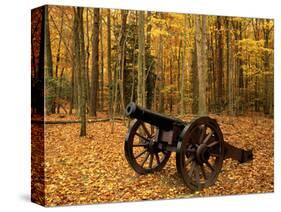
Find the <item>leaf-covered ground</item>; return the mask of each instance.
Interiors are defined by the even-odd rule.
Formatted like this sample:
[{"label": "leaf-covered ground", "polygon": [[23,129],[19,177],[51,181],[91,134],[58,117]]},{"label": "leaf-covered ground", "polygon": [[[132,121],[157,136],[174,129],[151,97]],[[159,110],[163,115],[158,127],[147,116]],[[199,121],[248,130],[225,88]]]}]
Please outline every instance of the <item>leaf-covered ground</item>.
[{"label": "leaf-covered ground", "polygon": [[273,192],[273,178],[274,174],[273,165],[273,120],[266,118],[232,117],[224,116],[215,116],[221,127],[226,141],[239,147],[249,149],[253,149],[254,160],[245,164],[241,164],[230,159],[225,160],[221,172],[215,185],[199,192],[191,192],[183,183],[177,172],[176,168],[175,153],[173,153],[169,161],[163,170],[156,173],[145,175],[137,175],[129,166],[125,158],[123,147],[127,128],[122,121],[116,122],[114,126],[114,134],[111,133],[111,122],[106,122],[92,123],[87,125],[87,135],[84,139],[79,137],[80,124],[52,125],[46,125],[45,130],[45,179],[46,203],[48,206],[112,202],[180,198],[203,196]]}]

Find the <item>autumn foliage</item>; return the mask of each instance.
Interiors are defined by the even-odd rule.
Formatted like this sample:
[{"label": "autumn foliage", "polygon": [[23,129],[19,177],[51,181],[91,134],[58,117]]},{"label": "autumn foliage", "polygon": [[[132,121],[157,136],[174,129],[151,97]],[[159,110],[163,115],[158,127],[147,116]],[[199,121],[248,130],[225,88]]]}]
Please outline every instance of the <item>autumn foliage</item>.
[{"label": "autumn foliage", "polygon": [[[228,159],[224,161],[222,170],[215,185],[198,192],[192,192],[183,184],[182,180],[177,173],[174,153],[165,167],[162,171],[147,175],[137,175],[129,166],[125,158],[123,149],[124,143],[124,137],[127,132],[127,126],[121,121],[116,122],[114,133],[111,133],[111,122],[94,123],[88,124],[87,129],[89,133],[86,137],[79,137],[79,124],[53,125],[46,125],[45,132],[46,137],[45,144],[45,162],[44,166],[45,174],[45,204],[51,206],[65,204],[69,205],[76,204],[129,201],[161,199],[182,198],[204,196],[273,192],[273,130],[273,123],[271,119],[265,118],[238,117],[224,116],[213,116],[218,120],[224,134],[225,140],[241,148],[253,149],[254,155],[254,160],[244,164]],[[34,136],[38,136],[35,124],[34,127]],[[182,117],[188,119],[191,117]]]}]

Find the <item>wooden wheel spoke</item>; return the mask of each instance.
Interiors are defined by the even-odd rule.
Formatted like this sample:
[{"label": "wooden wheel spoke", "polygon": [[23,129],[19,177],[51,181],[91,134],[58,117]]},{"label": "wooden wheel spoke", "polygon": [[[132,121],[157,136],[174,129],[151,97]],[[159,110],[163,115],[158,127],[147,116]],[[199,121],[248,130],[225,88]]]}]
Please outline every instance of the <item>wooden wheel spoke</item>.
[{"label": "wooden wheel spoke", "polygon": [[186,162],[185,161],[185,166],[189,165],[193,160],[193,157],[191,156],[189,157],[188,158]]},{"label": "wooden wheel spoke", "polygon": [[188,173],[189,177],[192,177],[196,164],[196,163],[197,162],[193,161],[192,165]]},{"label": "wooden wheel spoke", "polygon": [[150,158],[149,167],[151,170],[153,163],[154,154],[152,154],[154,153],[150,154]]},{"label": "wooden wheel spoke", "polygon": [[209,133],[205,138],[203,141],[203,144],[207,144],[211,137],[212,137],[212,133]]},{"label": "wooden wheel spoke", "polygon": [[203,140],[206,133],[206,126],[205,125],[201,125],[200,127],[201,133],[200,131],[199,144],[202,143]]},{"label": "wooden wheel spoke", "polygon": [[134,144],[133,147],[143,147],[149,145],[147,144]]},{"label": "wooden wheel spoke", "polygon": [[149,152],[148,153],[147,151],[144,159],[141,164],[141,167],[143,167],[149,156],[150,155]]},{"label": "wooden wheel spoke", "polygon": [[151,138],[152,136],[150,132],[148,130],[144,123],[142,121],[141,125],[144,130],[146,134],[147,135],[149,135],[147,136]]},{"label": "wooden wheel spoke", "polygon": [[158,153],[159,152],[155,153],[156,159],[158,166],[160,163],[160,159]]},{"label": "wooden wheel spoke", "polygon": [[213,172],[215,170],[211,164],[207,161],[206,164]]},{"label": "wooden wheel spoke", "polygon": [[207,179],[206,172],[205,171],[203,163],[201,166],[200,164],[201,171],[203,176],[206,181]]},{"label": "wooden wheel spoke", "polygon": [[209,148],[210,148],[220,143],[218,142],[220,141],[215,141],[207,145]]},{"label": "wooden wheel spoke", "polygon": [[140,153],[136,156],[135,157],[134,159],[136,159],[143,155],[143,154],[147,152],[147,149],[146,149]]},{"label": "wooden wheel spoke", "polygon": [[151,127],[151,136],[154,136],[155,128],[152,124]]},{"label": "wooden wheel spoke", "polygon": [[138,133],[136,131],[135,135],[139,136],[139,137],[148,142],[150,142],[148,138],[146,138]]},{"label": "wooden wheel spoke", "polygon": [[200,178],[199,173],[199,169],[197,168],[199,168],[196,164],[195,169],[195,177],[197,185],[198,185],[198,188],[200,191],[201,187]]}]

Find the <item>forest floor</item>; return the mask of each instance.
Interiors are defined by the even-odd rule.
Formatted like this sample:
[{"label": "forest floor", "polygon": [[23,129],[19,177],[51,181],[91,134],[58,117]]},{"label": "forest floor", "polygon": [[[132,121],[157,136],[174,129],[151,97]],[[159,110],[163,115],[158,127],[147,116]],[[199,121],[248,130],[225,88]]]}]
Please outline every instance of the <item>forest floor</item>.
[{"label": "forest floor", "polygon": [[[274,181],[273,138],[273,119],[261,117],[233,117],[222,115],[220,116],[212,116],[217,119],[221,127],[226,141],[238,147],[248,149],[253,149],[254,159],[253,161],[241,164],[230,159],[225,160],[220,174],[214,186],[205,189],[199,192],[193,192],[184,185],[182,179],[177,175],[175,153],[173,153],[170,159],[162,171],[146,175],[140,175],[136,174],[126,161],[123,148],[127,129],[124,122],[120,121],[116,121],[114,127],[114,133],[111,132],[112,126],[111,122],[105,122],[91,123],[87,125],[87,137],[79,138],[80,124],[47,124],[45,128],[45,181],[46,203],[47,206],[116,202],[179,198],[256,193],[273,192]],[[53,121],[56,117],[47,118]],[[189,120],[188,116],[182,118]]]}]

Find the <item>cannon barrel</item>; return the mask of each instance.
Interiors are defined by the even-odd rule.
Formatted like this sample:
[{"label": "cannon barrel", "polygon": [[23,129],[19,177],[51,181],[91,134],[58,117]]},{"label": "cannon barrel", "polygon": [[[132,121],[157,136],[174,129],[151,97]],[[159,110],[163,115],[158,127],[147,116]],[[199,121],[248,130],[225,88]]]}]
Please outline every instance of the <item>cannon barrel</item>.
[{"label": "cannon barrel", "polygon": [[168,117],[156,112],[153,112],[147,109],[143,108],[139,106],[135,103],[134,102],[130,102],[127,106],[125,110],[125,114],[127,117],[134,118],[138,119],[144,122],[149,123],[160,128],[164,130],[172,130],[174,125],[179,125],[183,127],[188,123],[182,121],[182,120],[175,118]]}]

